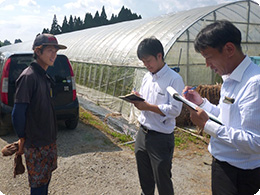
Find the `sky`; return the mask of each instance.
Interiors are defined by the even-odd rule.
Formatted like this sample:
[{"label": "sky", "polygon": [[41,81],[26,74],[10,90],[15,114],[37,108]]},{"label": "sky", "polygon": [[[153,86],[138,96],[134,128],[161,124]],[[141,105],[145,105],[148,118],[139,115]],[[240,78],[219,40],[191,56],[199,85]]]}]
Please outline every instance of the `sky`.
[{"label": "sky", "polygon": [[[224,3],[234,2],[236,0],[157,0],[82,0],[0,0],[0,41],[7,40],[14,44],[15,39],[20,39],[23,41],[33,40],[38,33],[41,33],[44,28],[50,28],[53,21],[54,14],[56,14],[59,26],[61,25],[65,16],[69,19],[70,15],[80,17],[83,21],[86,13],[91,13],[93,17],[97,10],[101,15],[102,8],[104,5],[108,19],[110,19],[112,14],[118,15],[123,5],[124,6],[132,11],[132,12],[142,16],[142,18],[151,18],[166,14],[173,13],[198,7],[213,5]],[[259,4],[260,4],[260,0],[254,0]]]}]

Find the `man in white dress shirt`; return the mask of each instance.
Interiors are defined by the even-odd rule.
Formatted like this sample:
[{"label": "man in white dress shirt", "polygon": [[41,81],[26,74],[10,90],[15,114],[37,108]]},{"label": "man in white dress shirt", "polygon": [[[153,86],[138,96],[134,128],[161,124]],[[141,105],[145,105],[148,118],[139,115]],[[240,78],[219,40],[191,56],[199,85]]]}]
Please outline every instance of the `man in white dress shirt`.
[{"label": "man in white dress shirt", "polygon": [[173,99],[166,89],[169,86],[171,86],[181,93],[184,87],[183,81],[180,75],[168,67],[168,66],[164,61],[164,54],[163,47],[160,41],[154,37],[143,39],[139,45],[137,51],[138,58],[141,60],[149,72],[146,73],[143,79],[140,94],[136,92],[135,93],[145,99],[145,101],[137,101],[133,102],[136,107],[141,110],[141,114],[138,119],[141,125],[140,129],[137,136],[135,146],[135,153],[140,183],[142,190],[142,194],[147,195],[154,195],[155,185],[156,183],[159,195],[173,195],[174,193],[171,177],[172,160],[174,148],[174,136],[173,132],[176,123],[175,118],[181,113],[182,104],[179,102]]},{"label": "man in white dress shirt", "polygon": [[[241,47],[241,33],[230,21],[218,21],[207,26],[199,32],[195,40],[195,50],[200,53],[205,58],[207,67],[209,67],[224,78],[220,94],[221,95],[218,106],[213,105],[206,99],[201,98],[199,94],[188,86],[183,90],[189,93],[183,93],[184,97],[198,105],[197,112],[190,110],[191,120],[212,137],[208,148],[213,157],[212,166],[212,191],[213,195],[254,195],[260,188],[260,68],[251,61],[249,57],[243,54]],[[201,108],[215,115],[224,125],[220,125],[210,120],[207,114]]]}]

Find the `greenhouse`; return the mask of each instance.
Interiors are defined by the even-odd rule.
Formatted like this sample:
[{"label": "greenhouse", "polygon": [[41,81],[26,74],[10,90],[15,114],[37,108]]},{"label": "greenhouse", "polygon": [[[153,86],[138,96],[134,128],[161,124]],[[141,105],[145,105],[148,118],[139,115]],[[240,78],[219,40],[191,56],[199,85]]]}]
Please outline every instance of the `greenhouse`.
[{"label": "greenhouse", "polygon": [[[203,27],[217,20],[229,20],[240,29],[242,36],[242,46],[244,53],[250,56],[260,56],[260,6],[256,3],[252,1],[237,1],[231,3],[215,5],[216,6],[201,7],[177,13],[165,15],[155,18],[143,19],[125,22],[58,35],[57,36],[58,41],[68,47],[68,49],[60,52],[68,56],[72,64],[77,84],[77,92],[98,104],[110,109],[113,112],[118,112],[131,122],[135,122],[138,111],[130,104],[118,98],[118,96],[130,93],[133,87],[139,89],[143,76],[146,72],[146,69],[136,55],[137,46],[143,38],[154,36],[162,42],[165,50],[165,62],[171,67],[179,67],[181,75],[186,85],[211,84],[216,83],[216,77],[215,73],[205,66],[204,58],[194,50],[193,43],[196,36]],[[26,51],[31,50],[32,41],[25,42],[0,48],[0,52],[7,51]]]}]

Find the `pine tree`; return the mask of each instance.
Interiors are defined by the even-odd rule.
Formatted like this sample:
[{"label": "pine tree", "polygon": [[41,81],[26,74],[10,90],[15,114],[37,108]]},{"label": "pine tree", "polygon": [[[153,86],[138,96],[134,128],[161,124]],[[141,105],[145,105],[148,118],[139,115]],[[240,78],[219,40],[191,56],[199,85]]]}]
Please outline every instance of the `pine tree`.
[{"label": "pine tree", "polygon": [[67,32],[72,32],[74,28],[74,23],[72,15],[70,15],[69,24],[68,22],[69,27],[69,31]]},{"label": "pine tree", "polygon": [[51,28],[50,33],[54,35],[61,34],[62,30],[61,32],[61,28],[59,24],[58,23],[56,16],[56,15],[55,13],[53,20],[53,22]]},{"label": "pine tree", "polygon": [[127,21],[137,19],[141,19],[141,18],[140,14],[138,17],[135,13],[133,14],[130,9],[128,9],[123,6],[120,11],[118,15],[118,20],[117,22]]},{"label": "pine tree", "polygon": [[86,13],[84,21],[84,28],[89,28],[93,27],[93,15],[92,17],[91,13]]},{"label": "pine tree", "polygon": [[142,19],[141,15],[138,16],[136,13],[132,13],[130,9],[128,9],[123,6],[122,7],[118,15],[119,16],[112,14],[112,15],[110,20],[107,19],[107,16],[105,11],[105,7],[103,5],[101,14],[100,16],[98,11],[96,11],[94,18],[90,13],[86,13],[85,15],[84,22],[78,17],[74,16],[74,20],[71,14],[68,22],[66,16],[64,18],[62,25],[62,27],[59,25],[57,20],[56,15],[54,15],[53,22],[50,31],[47,27],[47,29],[44,28],[42,33],[60,34],[63,33],[70,32],[83,29],[105,25],[117,23],[119,22],[132,20],[137,19]]},{"label": "pine tree", "polygon": [[70,32],[69,31],[69,25],[66,17],[65,15],[61,29],[62,33]]},{"label": "pine tree", "polygon": [[47,27],[47,29],[44,28],[42,32],[42,34],[47,33],[48,33],[49,35],[50,31]]},{"label": "pine tree", "polygon": [[117,15],[112,14],[111,18],[109,22],[109,24],[113,24],[116,23],[118,18],[117,19]]},{"label": "pine tree", "polygon": [[77,30],[81,30],[83,27],[83,23],[80,18],[79,16],[78,19],[75,15],[74,20],[74,31]]},{"label": "pine tree", "polygon": [[94,27],[100,26],[101,24],[101,20],[99,14],[99,13],[97,10],[96,13],[93,19],[93,23]]},{"label": "pine tree", "polygon": [[107,16],[105,10],[104,5],[102,8],[101,16],[100,14],[100,19],[101,25],[105,25],[108,24]]},{"label": "pine tree", "polygon": [[14,43],[16,44],[17,43],[21,43],[22,42],[21,39],[15,39]]},{"label": "pine tree", "polygon": [[6,40],[3,42],[3,46],[10,45],[11,45],[11,42],[7,40]]}]

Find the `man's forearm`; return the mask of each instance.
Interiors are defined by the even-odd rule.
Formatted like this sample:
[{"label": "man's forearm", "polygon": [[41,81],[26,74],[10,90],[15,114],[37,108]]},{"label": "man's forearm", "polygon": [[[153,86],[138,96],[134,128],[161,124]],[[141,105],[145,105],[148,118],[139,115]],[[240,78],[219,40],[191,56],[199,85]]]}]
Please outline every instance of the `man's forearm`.
[{"label": "man's forearm", "polygon": [[28,105],[27,103],[16,103],[14,106],[12,114],[12,120],[14,129],[17,134],[19,138],[24,138],[25,136],[25,132],[26,116],[26,112]]}]

